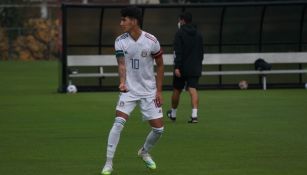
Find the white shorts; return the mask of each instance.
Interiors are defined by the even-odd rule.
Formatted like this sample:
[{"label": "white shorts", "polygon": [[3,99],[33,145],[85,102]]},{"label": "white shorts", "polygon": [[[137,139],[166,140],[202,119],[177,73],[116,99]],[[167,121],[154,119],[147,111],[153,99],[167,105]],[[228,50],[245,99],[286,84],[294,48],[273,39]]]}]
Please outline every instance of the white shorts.
[{"label": "white shorts", "polygon": [[151,120],[159,118],[162,118],[163,116],[162,108],[157,106],[155,102],[155,98],[153,97],[145,97],[147,98],[131,96],[129,93],[121,93],[119,97],[119,99],[117,103],[116,110],[120,111],[130,116],[131,112],[133,111],[137,104],[138,102],[141,110],[143,120]]}]

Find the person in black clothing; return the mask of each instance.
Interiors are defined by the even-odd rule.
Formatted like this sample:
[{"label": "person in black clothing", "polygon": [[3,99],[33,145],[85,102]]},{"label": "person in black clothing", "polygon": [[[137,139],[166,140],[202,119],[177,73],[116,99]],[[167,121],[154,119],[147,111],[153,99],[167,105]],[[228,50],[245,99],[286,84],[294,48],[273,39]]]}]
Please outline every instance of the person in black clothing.
[{"label": "person in black clothing", "polygon": [[201,75],[202,69],[202,63],[204,51],[203,48],[203,39],[200,33],[196,29],[196,27],[191,24],[192,20],[192,14],[188,12],[184,12],[179,16],[179,20],[178,24],[179,30],[176,32],[174,42],[174,67],[173,88],[173,92],[171,100],[171,109],[167,111],[167,115],[172,121],[176,121],[176,111],[179,103],[181,91],[185,88],[188,90],[191,98],[192,111],[191,120],[187,121],[190,123],[198,123],[198,114],[197,116],[198,108],[198,95],[197,91],[198,81]]}]

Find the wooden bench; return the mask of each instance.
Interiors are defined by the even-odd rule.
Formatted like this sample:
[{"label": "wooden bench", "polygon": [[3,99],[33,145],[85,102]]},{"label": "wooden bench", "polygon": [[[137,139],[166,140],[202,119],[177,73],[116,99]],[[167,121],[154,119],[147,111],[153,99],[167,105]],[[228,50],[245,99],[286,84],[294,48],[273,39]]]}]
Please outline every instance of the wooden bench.
[{"label": "wooden bench", "polygon": [[[274,64],[303,64],[307,63],[307,52],[288,52],[284,53],[278,52],[280,53],[234,53],[212,54],[205,54],[204,56],[203,65],[231,65],[248,64],[253,65],[258,58],[262,58],[269,63]],[[100,78],[107,77],[118,77],[117,68],[115,72],[105,72],[103,68],[110,66],[117,66],[117,62],[114,55],[70,55],[67,59],[67,64],[68,68],[75,67],[99,67],[99,72],[95,73],[80,73],[76,71],[72,71],[68,74],[69,79],[84,77],[96,77]],[[262,87],[265,91],[267,88],[267,75],[274,74],[303,74],[307,73],[307,69],[283,69],[281,70],[270,70],[266,71],[250,70],[212,71],[208,71],[204,70],[202,73],[203,76],[211,76],[234,75],[261,75],[262,79]],[[173,66],[173,54],[163,54],[164,64],[167,66]],[[167,76],[173,76],[173,72],[165,72],[164,75]]]}]

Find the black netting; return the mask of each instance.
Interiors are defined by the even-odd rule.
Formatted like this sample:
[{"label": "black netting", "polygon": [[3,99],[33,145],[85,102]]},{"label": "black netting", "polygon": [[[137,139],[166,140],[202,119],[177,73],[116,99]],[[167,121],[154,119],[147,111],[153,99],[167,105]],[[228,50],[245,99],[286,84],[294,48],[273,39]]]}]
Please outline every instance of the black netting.
[{"label": "black netting", "polygon": [[300,23],[302,14],[303,6],[269,6],[266,10],[263,25],[263,36],[262,40],[263,46],[263,51],[273,52],[290,51],[298,51],[298,47],[300,32]]},{"label": "black netting", "polygon": [[98,47],[99,37],[99,28],[100,20],[101,8],[68,8],[67,11],[67,44],[70,45],[97,45]]}]

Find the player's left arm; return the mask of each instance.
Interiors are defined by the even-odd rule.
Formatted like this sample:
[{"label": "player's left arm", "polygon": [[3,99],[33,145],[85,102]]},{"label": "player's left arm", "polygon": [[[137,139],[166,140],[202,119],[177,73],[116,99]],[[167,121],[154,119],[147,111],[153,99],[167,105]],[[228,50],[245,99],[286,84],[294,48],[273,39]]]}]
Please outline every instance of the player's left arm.
[{"label": "player's left arm", "polygon": [[163,56],[163,51],[158,40],[154,39],[157,40],[151,44],[153,44],[152,47],[151,53],[153,58],[155,59],[156,67],[156,88],[157,90],[156,95],[156,99],[155,101],[158,107],[162,106],[163,102],[162,93],[162,86],[164,74],[164,69]]},{"label": "player's left arm", "polygon": [[155,57],[156,67],[156,74],[157,72],[156,81],[157,90],[156,97],[156,102],[158,106],[162,106],[163,102],[162,92],[162,88],[164,73],[164,66],[162,54],[158,55],[160,56]]}]

